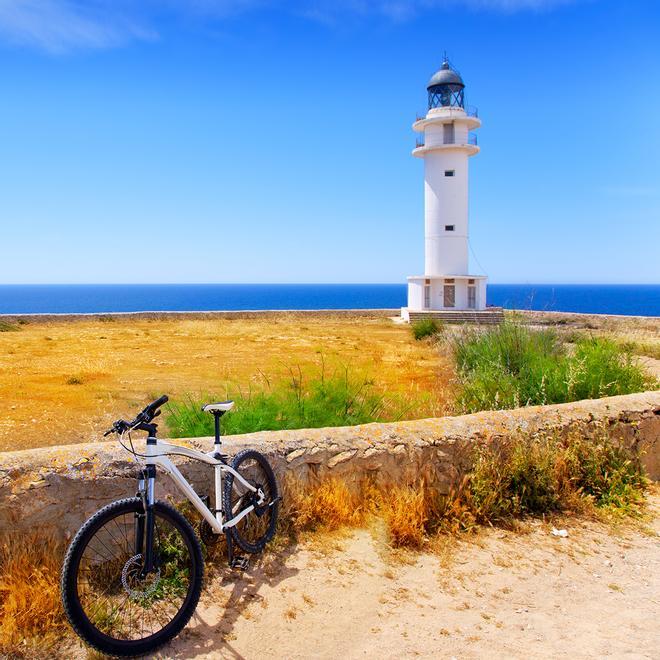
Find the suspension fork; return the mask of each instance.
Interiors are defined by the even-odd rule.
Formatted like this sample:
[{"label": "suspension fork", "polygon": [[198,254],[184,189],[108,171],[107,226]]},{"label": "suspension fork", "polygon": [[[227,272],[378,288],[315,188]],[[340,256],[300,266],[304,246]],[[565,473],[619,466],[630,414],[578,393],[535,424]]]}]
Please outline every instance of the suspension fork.
[{"label": "suspension fork", "polygon": [[134,531],[134,555],[143,554],[144,544],[144,539],[145,521],[147,506],[146,486],[147,480],[146,470],[140,470],[137,478],[138,482],[136,497],[140,498],[142,502],[142,511],[137,511],[134,515],[135,524]]},{"label": "suspension fork", "polygon": [[144,513],[140,516],[136,522],[136,554],[143,554],[143,567],[141,573],[142,577],[144,577],[154,570],[154,553],[153,549],[155,520],[154,515],[156,465],[147,465],[141,476],[140,483],[142,486],[140,493],[143,503],[143,507]]}]

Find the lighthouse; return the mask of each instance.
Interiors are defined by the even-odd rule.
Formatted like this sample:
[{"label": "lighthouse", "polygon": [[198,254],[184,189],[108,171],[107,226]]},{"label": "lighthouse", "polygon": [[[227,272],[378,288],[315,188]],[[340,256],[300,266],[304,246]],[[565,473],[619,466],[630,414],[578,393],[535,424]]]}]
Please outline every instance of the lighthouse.
[{"label": "lighthouse", "polygon": [[424,274],[408,277],[408,306],[402,309],[402,317],[409,322],[430,316],[444,320],[489,322],[491,314],[486,313],[486,276],[469,274],[468,211],[468,159],[479,152],[476,135],[473,131],[481,126],[476,110],[468,109],[465,103],[465,85],[460,75],[445,57],[440,68],[431,78],[427,86],[428,98],[428,110],[425,116],[416,120],[412,127],[419,135],[412,155],[424,161],[424,235],[425,247]]}]

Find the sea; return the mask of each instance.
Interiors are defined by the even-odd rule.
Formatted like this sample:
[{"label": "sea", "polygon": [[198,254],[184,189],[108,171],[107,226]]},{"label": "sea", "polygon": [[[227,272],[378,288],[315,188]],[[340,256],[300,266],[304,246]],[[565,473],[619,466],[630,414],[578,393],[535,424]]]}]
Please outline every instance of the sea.
[{"label": "sea", "polygon": [[[65,314],[155,311],[288,310],[358,309],[398,308],[406,304],[406,284],[76,284],[72,285],[0,285],[0,314]],[[488,304],[513,309],[625,315],[660,316],[660,285],[510,284],[489,284],[487,294]]]}]

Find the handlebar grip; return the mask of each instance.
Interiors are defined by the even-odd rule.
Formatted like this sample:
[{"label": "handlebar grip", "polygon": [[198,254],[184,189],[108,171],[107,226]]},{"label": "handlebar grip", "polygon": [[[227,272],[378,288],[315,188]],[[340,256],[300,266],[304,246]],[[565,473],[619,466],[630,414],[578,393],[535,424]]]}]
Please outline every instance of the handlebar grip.
[{"label": "handlebar grip", "polygon": [[167,402],[170,398],[166,395],[163,395],[158,399],[146,406],[143,412],[149,414],[150,416],[154,416],[155,411]]}]

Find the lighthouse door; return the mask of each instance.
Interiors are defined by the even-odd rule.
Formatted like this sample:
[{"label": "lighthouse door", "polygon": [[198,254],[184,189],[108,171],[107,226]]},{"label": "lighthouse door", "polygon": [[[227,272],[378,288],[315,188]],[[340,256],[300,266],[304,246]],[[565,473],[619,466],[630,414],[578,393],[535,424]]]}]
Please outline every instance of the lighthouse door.
[{"label": "lighthouse door", "polygon": [[444,303],[444,307],[448,307],[451,308],[455,307],[455,288],[454,284],[445,284],[443,292]]}]

